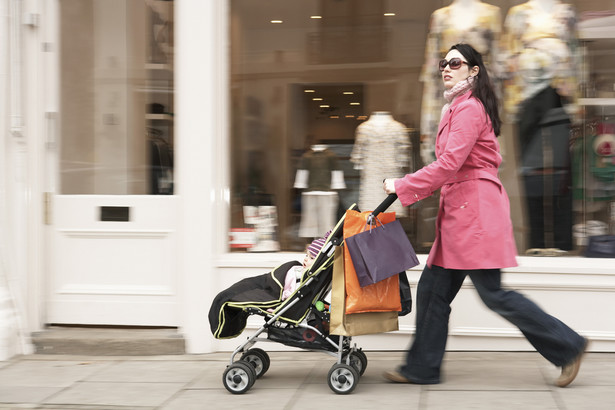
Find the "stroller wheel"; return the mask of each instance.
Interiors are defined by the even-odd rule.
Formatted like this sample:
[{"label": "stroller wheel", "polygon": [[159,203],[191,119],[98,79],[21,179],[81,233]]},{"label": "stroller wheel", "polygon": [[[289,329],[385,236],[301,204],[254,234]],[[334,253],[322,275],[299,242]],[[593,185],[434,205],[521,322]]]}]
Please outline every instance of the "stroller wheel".
[{"label": "stroller wheel", "polygon": [[359,375],[356,369],[352,366],[343,363],[333,365],[328,374],[328,384],[332,391],[338,394],[349,394],[355,389],[359,379]]},{"label": "stroller wheel", "polygon": [[223,384],[228,391],[234,394],[242,394],[249,390],[253,385],[256,379],[254,368],[247,362],[240,360],[228,366],[224,372],[223,377]]},{"label": "stroller wheel", "polygon": [[356,369],[360,376],[362,376],[366,369],[368,361],[365,353],[361,350],[355,350],[343,356],[342,363],[346,363],[346,359],[350,356],[349,364]]},{"label": "stroller wheel", "polygon": [[264,350],[257,348],[247,350],[241,357],[241,360],[245,361],[254,367],[256,378],[260,378],[262,376],[266,373],[270,366],[270,359],[268,355]]}]

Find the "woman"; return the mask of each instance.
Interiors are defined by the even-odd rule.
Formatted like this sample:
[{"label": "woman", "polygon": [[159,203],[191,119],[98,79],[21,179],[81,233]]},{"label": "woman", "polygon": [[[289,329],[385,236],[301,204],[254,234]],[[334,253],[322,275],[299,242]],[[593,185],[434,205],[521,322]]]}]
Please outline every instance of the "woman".
[{"label": "woman", "polygon": [[480,54],[468,44],[456,44],[438,64],[446,90],[444,95],[448,102],[443,109],[435,146],[437,160],[416,172],[399,179],[386,179],[383,186],[387,194],[396,193],[404,207],[431,195],[437,189],[441,188],[440,206],[436,224],[436,238],[417,288],[416,335],[406,357],[406,363],[397,370],[385,372],[384,377],[395,382],[426,384],[440,383],[440,369],[446,346],[450,305],[460,288],[466,276],[470,277],[480,297],[489,308],[517,326],[538,352],[555,365],[562,367],[562,373],[555,384],[562,387],[571,383],[578,373],[581,358],[588,341],[557,319],[545,313],[535,304],[519,293],[501,289],[501,268],[516,266],[516,249],[513,236],[508,197],[497,175],[498,168],[502,160],[497,139],[500,131],[500,122],[496,96]]}]

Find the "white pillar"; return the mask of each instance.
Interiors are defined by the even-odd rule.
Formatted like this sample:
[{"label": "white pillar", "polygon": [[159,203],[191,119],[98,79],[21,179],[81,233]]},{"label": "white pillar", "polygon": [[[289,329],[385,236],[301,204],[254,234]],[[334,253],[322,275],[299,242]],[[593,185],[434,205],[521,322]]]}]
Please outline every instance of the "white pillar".
[{"label": "white pillar", "polygon": [[16,95],[21,90],[15,82],[15,72],[18,68],[14,56],[20,52],[18,38],[14,38],[19,27],[15,22],[13,16],[20,11],[15,9],[18,5],[8,0],[0,0],[0,7],[0,152],[0,361],[7,360],[18,352],[18,334],[14,299],[10,289],[9,277],[14,277],[15,264],[13,263],[13,251],[7,247],[12,243],[13,225],[8,222],[14,219],[10,216],[11,208],[8,200],[11,196],[10,171],[11,166],[14,162],[11,154],[15,145],[12,129],[17,123],[13,121],[15,114],[15,106],[19,100]]},{"label": "white pillar", "polygon": [[226,153],[227,104],[226,99],[228,86],[227,73],[227,26],[226,0],[182,0],[175,3],[175,77],[176,145],[175,149],[176,183],[176,194],[180,197],[179,268],[182,293],[182,329],[187,341],[187,352],[192,353],[212,352],[215,348],[215,342],[210,331],[207,316],[215,292],[217,255],[226,249],[227,214],[225,203],[228,160]]}]

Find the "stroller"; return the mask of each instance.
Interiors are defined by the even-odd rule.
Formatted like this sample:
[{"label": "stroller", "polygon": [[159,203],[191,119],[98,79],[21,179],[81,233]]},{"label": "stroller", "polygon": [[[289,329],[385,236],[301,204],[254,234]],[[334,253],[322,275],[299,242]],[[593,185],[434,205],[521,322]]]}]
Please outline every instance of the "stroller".
[{"label": "stroller", "polygon": [[[256,380],[264,375],[270,367],[270,358],[264,350],[252,347],[259,341],[277,342],[289,346],[310,350],[323,351],[338,359],[328,373],[327,382],[332,391],[338,394],[349,394],[355,389],[367,366],[367,357],[361,349],[351,345],[351,337],[329,335],[329,313],[326,309],[325,299],[331,290],[334,254],[335,248],[343,243],[343,230],[344,216],[331,231],[313,263],[304,273],[294,293],[282,301],[284,278],[289,268],[300,263],[295,261],[284,263],[269,273],[241,280],[217,295],[212,304],[208,316],[212,333],[217,339],[233,338],[242,333],[250,315],[264,316],[265,323],[251,336],[233,351],[230,362],[223,374],[223,384],[230,393],[243,394],[253,386]],[[370,215],[375,216],[387,209],[397,199],[396,194],[388,196]],[[355,204],[348,209],[358,210]],[[267,338],[259,337],[266,332]],[[241,353],[240,359],[235,357]]]}]

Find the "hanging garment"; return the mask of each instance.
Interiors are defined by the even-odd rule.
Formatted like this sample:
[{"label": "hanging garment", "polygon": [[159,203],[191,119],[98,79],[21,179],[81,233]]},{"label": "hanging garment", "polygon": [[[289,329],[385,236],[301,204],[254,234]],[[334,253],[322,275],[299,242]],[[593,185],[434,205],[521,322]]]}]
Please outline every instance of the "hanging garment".
[{"label": "hanging garment", "polygon": [[301,197],[302,203],[302,209],[300,226],[299,231],[299,236],[311,238],[321,237],[336,224],[339,199],[337,192],[317,191],[303,192]]},{"label": "hanging garment", "polygon": [[313,238],[322,236],[336,223],[339,200],[337,190],[346,188],[342,171],[339,166],[337,155],[325,146],[315,146],[303,155],[300,161],[295,180],[294,188],[303,189],[301,200],[301,219],[299,231],[299,236]]}]

